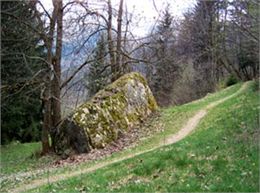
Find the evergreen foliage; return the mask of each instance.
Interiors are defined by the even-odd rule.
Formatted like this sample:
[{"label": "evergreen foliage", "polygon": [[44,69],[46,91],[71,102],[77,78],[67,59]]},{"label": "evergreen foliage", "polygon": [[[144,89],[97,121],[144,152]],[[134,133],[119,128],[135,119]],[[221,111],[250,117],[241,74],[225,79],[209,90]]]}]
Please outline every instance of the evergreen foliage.
[{"label": "evergreen foliage", "polygon": [[168,6],[164,11],[162,17],[157,26],[154,34],[152,34],[153,38],[151,42],[154,46],[152,52],[152,56],[157,62],[153,65],[151,70],[153,75],[149,83],[152,90],[160,106],[166,106],[171,103],[170,96],[172,91],[173,83],[177,76],[178,67],[175,64],[175,53],[173,47],[175,39],[173,17],[169,11]]},{"label": "evergreen foliage", "polygon": [[26,22],[37,29],[39,27],[32,11],[29,7],[28,2],[22,1],[5,1],[1,3],[1,56],[1,76],[2,86],[1,90],[2,94],[1,101],[1,143],[3,144],[13,140],[18,140],[22,142],[36,141],[40,139],[41,102],[40,99],[40,79],[41,73],[38,71],[43,68],[42,62],[31,57],[41,57],[44,55],[44,51],[40,44],[40,40],[30,28],[23,23]]},{"label": "evergreen foliage", "polygon": [[110,83],[111,68],[109,67],[108,66],[107,58],[106,57],[107,49],[105,36],[104,34],[100,34],[97,42],[96,49],[96,50],[93,57],[94,57],[95,61],[91,63],[88,74],[86,76],[87,82],[86,86],[88,90],[88,96],[89,98],[96,94],[96,93]]}]

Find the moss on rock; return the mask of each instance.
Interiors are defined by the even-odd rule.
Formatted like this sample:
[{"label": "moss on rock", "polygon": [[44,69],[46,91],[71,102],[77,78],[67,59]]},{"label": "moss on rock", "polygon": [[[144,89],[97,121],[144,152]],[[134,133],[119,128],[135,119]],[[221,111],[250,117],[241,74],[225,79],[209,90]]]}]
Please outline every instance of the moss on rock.
[{"label": "moss on rock", "polygon": [[[99,92],[89,101],[77,108],[70,118],[72,122],[80,128],[78,132],[82,133],[85,137],[78,137],[78,139],[87,139],[89,143],[80,143],[90,146],[80,149],[88,150],[91,148],[103,148],[112,141],[116,140],[118,138],[118,134],[126,132],[134,126],[138,124],[154,111],[158,108],[157,104],[147,83],[144,77],[137,73],[133,72],[123,76]],[[68,121],[64,121],[58,128],[58,139],[62,141],[62,147],[58,147],[59,141],[57,144],[57,150],[73,149],[79,153],[83,153],[75,149],[75,145],[71,148],[71,141],[70,137],[63,133],[67,131],[67,127]],[[70,141],[70,144],[63,144],[67,141]],[[63,139],[65,135],[67,140]]]}]

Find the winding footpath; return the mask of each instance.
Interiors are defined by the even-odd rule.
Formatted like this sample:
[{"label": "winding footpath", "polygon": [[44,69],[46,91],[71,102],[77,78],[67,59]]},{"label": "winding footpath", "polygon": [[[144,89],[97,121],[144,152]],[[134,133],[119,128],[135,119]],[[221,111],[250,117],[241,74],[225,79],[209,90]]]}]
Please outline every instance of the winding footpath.
[{"label": "winding footpath", "polygon": [[189,119],[186,123],[178,132],[167,138],[156,146],[150,149],[142,151],[121,157],[110,160],[100,163],[97,164],[91,167],[72,172],[68,174],[61,174],[54,176],[50,176],[49,179],[40,179],[31,181],[31,182],[32,183],[23,185],[9,191],[14,193],[21,192],[25,192],[32,189],[42,186],[49,183],[53,183],[73,177],[84,174],[92,172],[96,170],[110,165],[116,163],[129,159],[144,153],[150,152],[161,147],[175,143],[183,139],[184,138],[194,130],[199,123],[202,118],[206,116],[209,110],[218,105],[236,96],[246,89],[248,83],[244,83],[240,89],[236,92],[235,93],[217,101],[210,103],[209,105],[202,109],[197,112],[194,116]]}]

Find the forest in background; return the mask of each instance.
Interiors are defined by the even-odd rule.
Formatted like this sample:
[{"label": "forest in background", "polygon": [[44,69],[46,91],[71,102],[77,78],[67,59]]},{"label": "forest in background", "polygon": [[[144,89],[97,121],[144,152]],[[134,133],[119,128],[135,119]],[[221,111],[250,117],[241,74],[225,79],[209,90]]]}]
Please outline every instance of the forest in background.
[{"label": "forest in background", "polygon": [[102,88],[124,74],[133,71],[139,71],[146,77],[159,106],[178,105],[200,98],[217,89],[241,81],[259,78],[259,0],[219,0],[211,1],[197,0],[196,5],[185,13],[183,18],[175,18],[168,7],[175,4],[167,5],[162,11],[158,12],[158,17],[146,37],[137,37],[132,32],[137,26],[132,22],[134,15],[128,12],[124,1],[120,0],[116,6],[109,0],[89,1],[71,1],[54,0],[52,9],[48,11],[40,0],[30,1],[1,1],[1,144],[6,144],[14,140],[25,142],[42,140],[43,154],[53,151],[52,146],[55,141],[55,129],[63,117],[80,104],[90,98]]}]

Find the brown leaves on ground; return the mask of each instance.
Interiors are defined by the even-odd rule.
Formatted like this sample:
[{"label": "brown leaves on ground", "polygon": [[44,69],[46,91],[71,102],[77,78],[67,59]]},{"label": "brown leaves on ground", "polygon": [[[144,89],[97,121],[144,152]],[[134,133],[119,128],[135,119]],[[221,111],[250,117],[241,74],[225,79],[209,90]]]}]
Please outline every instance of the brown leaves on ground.
[{"label": "brown leaves on ground", "polygon": [[[147,119],[143,124],[138,126],[123,134],[115,141],[106,146],[105,148],[101,149],[92,149],[90,153],[84,154],[76,154],[71,156],[66,159],[60,159],[54,162],[53,166],[55,167],[59,167],[72,164],[75,164],[92,160],[96,160],[107,157],[116,152],[118,152],[128,148],[137,146],[140,141],[151,136],[155,133],[163,130],[163,126],[160,121],[159,114],[160,113],[157,113]],[[153,124],[150,123],[152,122]]]}]

